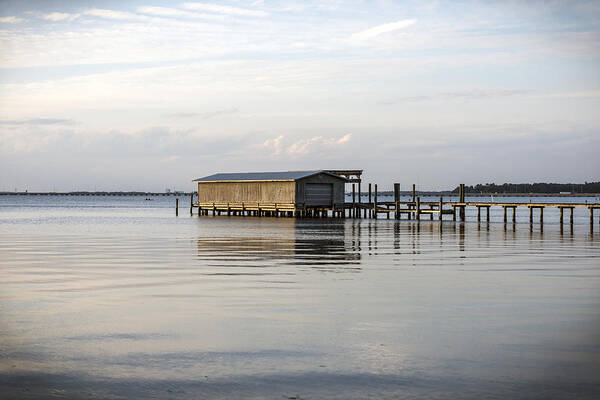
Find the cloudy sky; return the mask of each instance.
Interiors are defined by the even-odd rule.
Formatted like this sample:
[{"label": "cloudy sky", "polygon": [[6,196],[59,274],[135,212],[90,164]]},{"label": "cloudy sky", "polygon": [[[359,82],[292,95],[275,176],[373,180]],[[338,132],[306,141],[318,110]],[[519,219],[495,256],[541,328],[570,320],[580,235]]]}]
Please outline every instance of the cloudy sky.
[{"label": "cloudy sky", "polygon": [[364,168],[366,179],[389,188],[394,180],[406,187],[415,181],[422,189],[448,189],[461,182],[577,182],[600,180],[600,1],[506,1],[249,1],[203,2],[167,1],[0,1],[0,190],[138,190],[191,189],[192,178],[220,172],[339,168]]}]

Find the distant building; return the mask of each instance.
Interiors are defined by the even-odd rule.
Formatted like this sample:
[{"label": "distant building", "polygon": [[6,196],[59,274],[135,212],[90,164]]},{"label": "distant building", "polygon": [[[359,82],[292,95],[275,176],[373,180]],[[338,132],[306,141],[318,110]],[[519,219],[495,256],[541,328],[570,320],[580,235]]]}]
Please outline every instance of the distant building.
[{"label": "distant building", "polygon": [[171,193],[171,189],[167,188],[165,189],[165,193]]},{"label": "distant building", "polygon": [[292,205],[296,208],[309,207],[332,207],[344,204],[344,187],[348,179],[324,170],[314,170],[312,171],[260,172],[248,173],[219,173],[194,180],[198,185],[198,203],[275,203]]}]

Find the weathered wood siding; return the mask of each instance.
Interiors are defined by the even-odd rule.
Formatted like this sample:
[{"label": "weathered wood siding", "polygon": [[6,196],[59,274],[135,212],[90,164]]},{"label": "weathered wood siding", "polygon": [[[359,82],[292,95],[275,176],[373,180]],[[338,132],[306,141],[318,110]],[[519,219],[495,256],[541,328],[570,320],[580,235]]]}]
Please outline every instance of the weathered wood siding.
[{"label": "weathered wood siding", "polygon": [[262,181],[260,182],[198,182],[198,198],[200,203],[205,202],[249,202],[272,203],[295,203],[295,182],[291,181]]},{"label": "weathered wood siding", "polygon": [[345,184],[344,180],[327,174],[320,174],[298,180],[296,183],[296,198],[297,203],[306,203],[305,188],[307,183],[327,184],[331,184],[333,189],[333,204],[339,204],[344,203],[344,192]]}]

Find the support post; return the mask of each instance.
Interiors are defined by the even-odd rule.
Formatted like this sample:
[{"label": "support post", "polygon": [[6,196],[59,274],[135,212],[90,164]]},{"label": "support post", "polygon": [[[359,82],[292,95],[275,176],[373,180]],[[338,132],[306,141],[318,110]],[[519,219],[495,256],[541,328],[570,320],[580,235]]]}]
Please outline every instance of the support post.
[{"label": "support post", "polygon": [[487,206],[486,209],[486,220],[488,224],[490,220],[490,206]]},{"label": "support post", "polygon": [[361,218],[362,216],[362,209],[360,206],[362,202],[361,198],[362,194],[361,187],[361,182],[359,179],[358,186],[358,194],[357,199],[359,206],[357,210],[357,214],[358,218]]},{"label": "support post", "polygon": [[190,195],[190,215],[193,215],[193,192],[191,192]]},{"label": "support post", "polygon": [[574,208],[572,207],[570,207],[570,221],[571,231],[573,228],[574,219],[573,216],[573,212]]},{"label": "support post", "polygon": [[416,197],[416,219],[419,220],[420,220],[420,197]]},{"label": "support post", "polygon": [[377,219],[377,209],[378,191],[377,184],[374,184],[374,206],[373,208],[374,218]]},{"label": "support post", "polygon": [[395,219],[400,219],[400,214],[399,209],[400,203],[400,184],[398,183],[394,183],[394,192],[395,212]]},{"label": "support post", "polygon": [[564,219],[563,216],[564,212],[564,208],[562,207],[560,207],[560,224],[562,229]]},{"label": "support post", "polygon": [[507,207],[505,206],[503,206],[503,219],[505,225],[507,222]]},{"label": "support post", "polygon": [[369,218],[373,218],[373,210],[371,208],[371,185],[369,182]]},{"label": "support post", "polygon": [[443,200],[442,196],[440,196],[439,203],[439,207],[438,220],[441,221],[442,221],[443,217]]},{"label": "support post", "polygon": [[355,185],[353,182],[352,187],[352,209],[351,214],[352,217],[356,217],[356,202],[355,195],[356,197],[355,189]]},{"label": "support post", "polygon": [[176,216],[178,216],[178,198],[176,198],[176,208],[175,206],[176,210]]},{"label": "support post", "polygon": [[434,208],[434,206],[432,205],[430,205],[429,208],[431,212],[430,213],[430,220],[433,220],[433,212],[432,212]]},{"label": "support post", "polygon": [[479,206],[477,206],[477,221],[480,222],[480,216],[481,212],[480,214],[481,207]]},{"label": "support post", "polygon": [[540,225],[543,225],[543,219],[544,211],[544,207],[542,207],[538,210],[540,210],[540,217],[539,222],[540,220]]},{"label": "support post", "polygon": [[512,220],[513,225],[517,224],[516,223],[516,208],[518,207],[514,206],[513,205]]},{"label": "support post", "polygon": [[593,207],[589,207],[590,215],[590,228],[593,228],[593,213],[594,209]]},{"label": "support post", "polygon": [[[465,202],[465,186],[464,184],[460,184],[460,191],[459,189],[460,197],[460,202],[463,203]],[[460,217],[461,221],[465,221],[465,207],[466,206],[462,205],[460,207]]]},{"label": "support post", "polygon": [[529,217],[530,225],[534,224],[533,223],[533,207],[531,206],[529,206]]}]

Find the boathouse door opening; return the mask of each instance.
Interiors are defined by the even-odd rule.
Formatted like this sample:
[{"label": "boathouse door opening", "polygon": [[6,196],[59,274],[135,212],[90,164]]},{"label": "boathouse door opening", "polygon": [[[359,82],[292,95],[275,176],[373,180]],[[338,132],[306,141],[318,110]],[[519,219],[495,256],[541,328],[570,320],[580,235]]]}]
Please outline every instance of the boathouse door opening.
[{"label": "boathouse door opening", "polygon": [[333,192],[333,184],[327,183],[306,183],[305,188],[305,201],[307,206],[326,206],[331,207],[334,201]]}]

